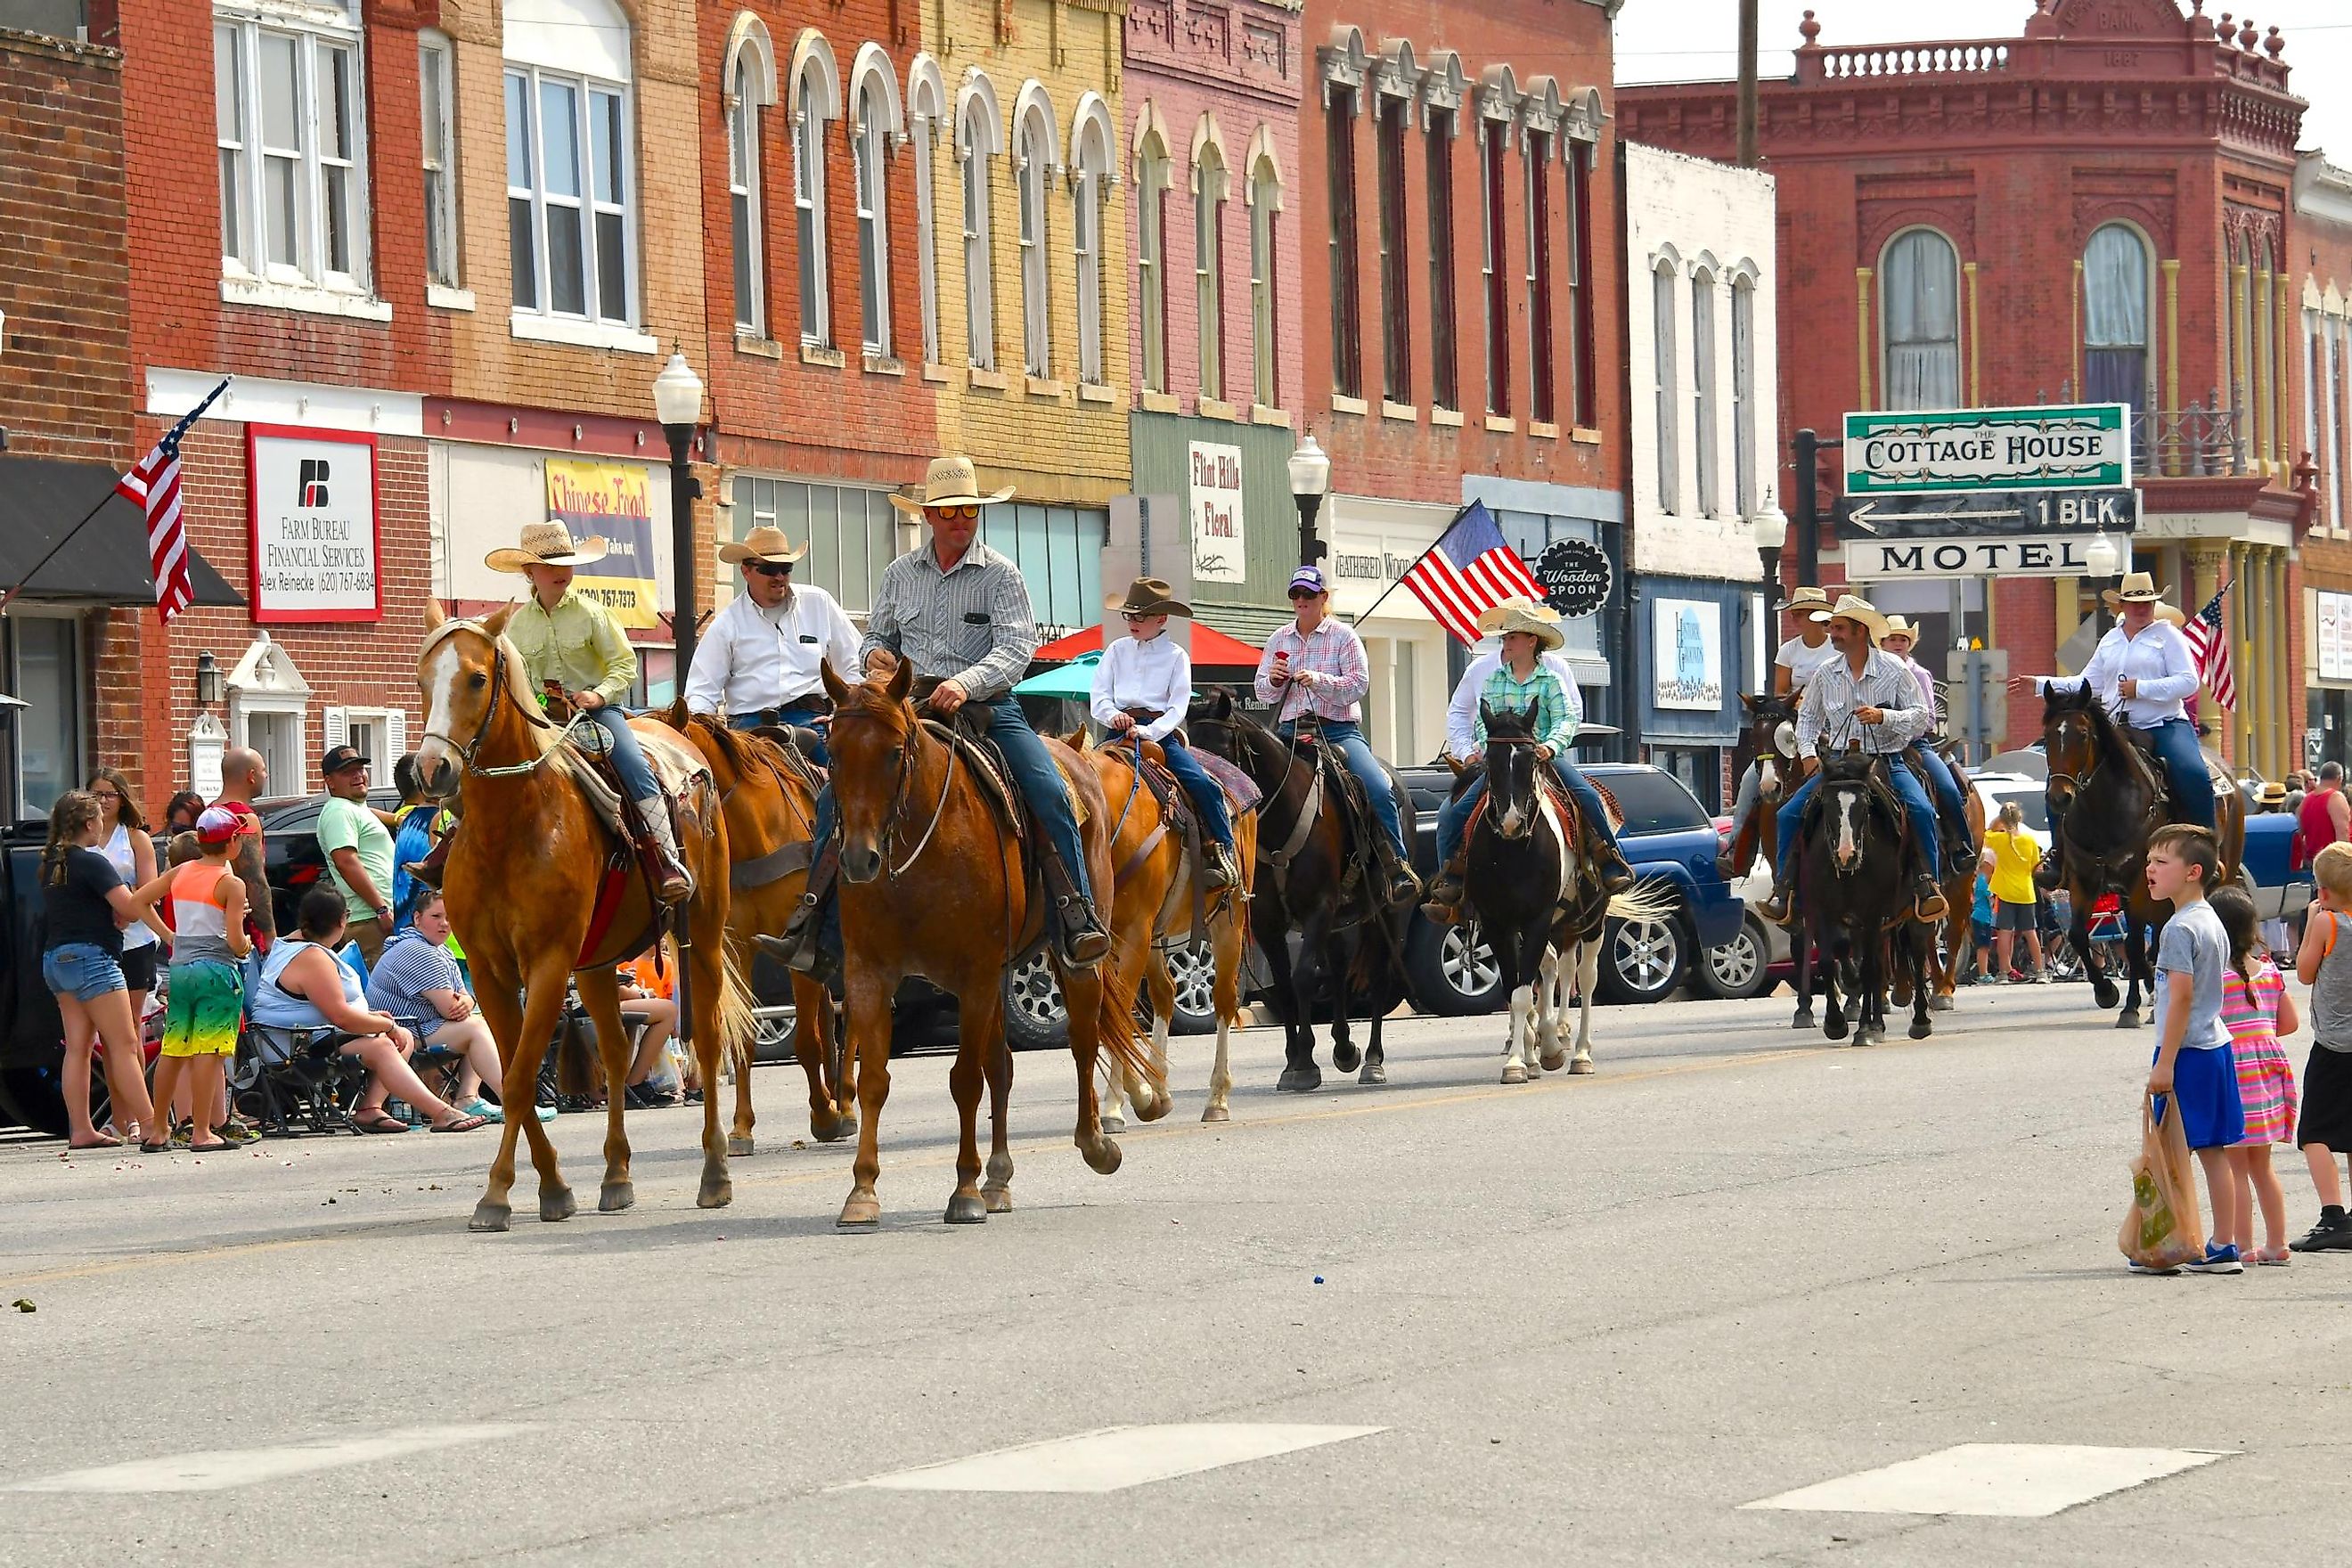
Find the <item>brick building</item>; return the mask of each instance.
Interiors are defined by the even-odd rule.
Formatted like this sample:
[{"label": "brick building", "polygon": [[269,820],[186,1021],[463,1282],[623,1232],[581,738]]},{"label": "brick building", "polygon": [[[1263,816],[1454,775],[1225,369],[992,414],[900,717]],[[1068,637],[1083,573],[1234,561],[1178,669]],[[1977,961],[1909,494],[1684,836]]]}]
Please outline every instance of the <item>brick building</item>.
[{"label": "brick building", "polygon": [[[2300,496],[2295,487],[2292,186],[2302,103],[2290,89],[2279,32],[2220,34],[2212,18],[2161,0],[2049,0],[2013,39],[1827,47],[1809,16],[1792,77],[1760,88],[1760,148],[1779,184],[1784,426],[1835,433],[1846,410],[2109,401],[2131,405],[2143,514],[2132,562],[2170,585],[2172,601],[2193,611],[2226,583],[2242,701],[2233,715],[2202,706],[2227,756],[2273,775],[2301,754],[2303,661],[2295,658]],[[1969,584],[1968,626],[2022,671],[2076,667],[2091,644],[2097,584],[2063,577]],[[1735,104],[1728,82],[1627,87],[1618,98],[1623,136],[1717,158],[1732,152]],[[1929,613],[1930,636],[1949,642],[1946,583],[1882,584],[1882,605]],[[2020,699],[2008,704],[2007,740],[2020,744],[2038,733],[2039,704]],[[1825,576],[1842,575],[1833,546],[1824,552]]]},{"label": "brick building", "polygon": [[1301,123],[1297,195],[1304,256],[1304,417],[1332,458],[1332,493],[1322,515],[1339,612],[1357,618],[1375,670],[1366,731],[1377,751],[1397,759],[1435,754],[1451,678],[1464,657],[1407,591],[1386,592],[1469,499],[1484,500],[1530,561],[1558,540],[1598,542],[1618,564],[1611,601],[1599,615],[1570,623],[1569,646],[1592,720],[1620,721],[1626,625],[1621,297],[1613,226],[1616,177],[1610,113],[1613,0],[1538,0],[1507,7],[1425,0],[1359,14],[1340,0],[1310,0],[1302,25],[1315,58]]},{"label": "brick building", "polygon": [[2352,460],[2352,172],[2331,164],[2321,152],[2308,152],[2298,162],[2294,186],[2294,239],[2290,258],[2305,263],[2297,290],[2299,321],[2294,380],[2301,400],[2300,447],[2310,454],[2309,477],[2314,491],[2310,523],[2300,546],[2303,628],[2294,651],[2303,669],[2305,689],[2303,761],[2307,767],[2352,755],[2352,493],[2347,493],[2347,466]]}]

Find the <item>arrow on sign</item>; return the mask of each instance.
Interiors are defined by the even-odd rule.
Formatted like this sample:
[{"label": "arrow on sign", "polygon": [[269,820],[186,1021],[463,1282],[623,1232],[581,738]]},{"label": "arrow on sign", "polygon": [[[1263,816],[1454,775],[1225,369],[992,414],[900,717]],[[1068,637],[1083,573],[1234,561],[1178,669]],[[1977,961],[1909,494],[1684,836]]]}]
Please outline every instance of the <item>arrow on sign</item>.
[{"label": "arrow on sign", "polygon": [[[2020,519],[2024,515],[2021,510],[1969,510],[1957,508],[1942,511],[1911,510],[1902,514],[1905,521]],[[1877,500],[1872,500],[1855,505],[1847,516],[1846,524],[1874,535],[1879,531],[1873,521],[1877,510]]]}]

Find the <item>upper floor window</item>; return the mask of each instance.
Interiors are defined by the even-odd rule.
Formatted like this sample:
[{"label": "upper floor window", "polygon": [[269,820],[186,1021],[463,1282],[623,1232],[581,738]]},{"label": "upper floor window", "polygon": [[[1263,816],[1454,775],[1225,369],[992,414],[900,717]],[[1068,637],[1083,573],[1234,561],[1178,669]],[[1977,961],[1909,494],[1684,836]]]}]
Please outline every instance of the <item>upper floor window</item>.
[{"label": "upper floor window", "polygon": [[1276,314],[1276,217],[1282,207],[1281,182],[1271,156],[1263,156],[1254,167],[1249,188],[1251,238],[1251,301],[1254,400],[1267,408],[1279,407]]},{"label": "upper floor window", "polygon": [[1331,309],[1333,393],[1351,398],[1361,398],[1360,328],[1357,270],[1359,251],[1354,126],[1357,108],[1355,89],[1327,84],[1326,138]]},{"label": "upper floor window", "polygon": [[268,25],[248,17],[215,16],[215,107],[224,268],[231,273],[270,282],[365,293],[369,287],[362,89],[357,8],[331,0],[293,1],[269,9]]},{"label": "upper floor window", "polygon": [[2147,247],[2137,231],[2123,224],[2107,224],[2094,232],[2084,256],[2084,396],[2091,403],[2128,403],[2136,411],[2147,405],[2151,274]]},{"label": "upper floor window", "polygon": [[763,231],[760,167],[760,110],[764,102],[762,61],[757,38],[747,38],[738,52],[728,113],[730,209],[733,270],[734,320],[739,331],[764,337]]},{"label": "upper floor window", "polygon": [[1434,406],[1455,412],[1460,409],[1456,338],[1457,303],[1455,290],[1453,159],[1455,121],[1454,110],[1432,107],[1424,109],[1430,270],[1432,398]]},{"label": "upper floor window", "polygon": [[944,116],[943,89],[935,62],[919,56],[909,77],[908,107],[911,121],[916,223],[917,271],[923,360],[928,364],[941,363],[938,304],[937,252],[933,151],[938,128]]},{"label": "upper floor window", "polygon": [[1197,149],[1194,163],[1196,310],[1199,342],[1199,395],[1205,399],[1221,400],[1224,397],[1222,223],[1228,175],[1218,144],[1209,141]]},{"label": "upper floor window", "polygon": [[1507,416],[1510,411],[1510,347],[1506,200],[1506,166],[1509,132],[1507,121],[1481,120],[1481,134],[1485,300],[1486,327],[1487,405],[1491,414]]},{"label": "upper floor window", "polygon": [[1041,105],[1032,102],[1022,117],[1016,174],[1025,370],[1029,375],[1044,378],[1052,375],[1052,350],[1048,193],[1055,164],[1054,131]]},{"label": "upper floor window", "polygon": [[1661,260],[1653,273],[1654,372],[1657,498],[1661,511],[1670,514],[1679,511],[1679,461],[1677,419],[1678,391],[1676,331],[1677,306],[1675,266],[1671,260]]},{"label": "upper floor window", "polygon": [[1529,348],[1529,420],[1549,425],[1555,421],[1552,317],[1552,235],[1550,215],[1550,133],[1531,131],[1524,155],[1526,194],[1528,333]]},{"label": "upper floor window", "polygon": [[1598,369],[1594,322],[1595,308],[1591,283],[1591,183],[1595,144],[1579,138],[1567,142],[1568,216],[1569,231],[1566,258],[1570,296],[1570,363],[1572,381],[1570,418],[1577,426],[1591,428],[1596,425]]},{"label": "upper floor window", "polygon": [[892,352],[887,182],[890,136],[898,120],[894,79],[877,48],[871,56],[862,49],[857,75],[853,148],[860,284],[861,340],[866,353],[887,358]]},{"label": "upper floor window", "polygon": [[420,137],[424,182],[425,259],[427,283],[454,288],[459,284],[458,237],[456,194],[457,174],[452,108],[455,99],[451,50],[448,41],[436,33],[419,35]]},{"label": "upper floor window", "polygon": [[1697,510],[1702,516],[1717,516],[1717,411],[1715,313],[1717,290],[1713,275],[1702,270],[1693,278],[1691,312],[1692,316],[1694,426]]},{"label": "upper floor window", "polygon": [[1407,130],[1411,113],[1411,100],[1379,91],[1374,95],[1378,234],[1385,399],[1400,405],[1410,405],[1414,397],[1411,360],[1411,314],[1407,271],[1409,248],[1405,172]]},{"label": "upper floor window", "polygon": [[1164,393],[1168,388],[1167,331],[1166,200],[1171,181],[1170,156],[1156,130],[1147,130],[1138,160],[1137,179],[1139,317],[1141,340],[1142,382],[1146,390]]},{"label": "upper floor window", "polygon": [[514,306],[520,311],[623,325],[635,321],[634,147],[629,26],[612,0],[514,0],[506,7],[505,87],[510,249]]},{"label": "upper floor window", "polygon": [[1895,410],[1954,408],[1960,405],[1958,336],[1958,265],[1956,249],[1943,235],[1931,229],[1912,229],[1891,240],[1883,255],[1881,282],[1883,321],[1885,407]]},{"label": "upper floor window", "polygon": [[829,349],[833,343],[829,279],[829,226],[827,216],[826,123],[840,113],[835,66],[829,46],[818,36],[804,34],[792,87],[792,119],[794,153],[794,187],[801,340],[806,345]]},{"label": "upper floor window", "polygon": [[992,371],[996,367],[993,326],[993,280],[990,227],[992,190],[988,158],[998,149],[998,134],[990,98],[975,91],[963,107],[959,130],[962,229],[966,289],[968,357],[972,367]]},{"label": "upper floor window", "polygon": [[1076,151],[1072,188],[1072,246],[1076,288],[1079,380],[1097,386],[1108,380],[1104,349],[1103,295],[1105,248],[1102,240],[1102,221],[1110,166],[1110,135],[1108,111],[1090,113],[1082,107],[1076,139]]},{"label": "upper floor window", "polygon": [[1755,426],[1756,403],[1754,307],[1756,285],[1754,278],[1744,273],[1734,278],[1731,294],[1733,377],[1733,437],[1735,466],[1735,508],[1741,518],[1750,517],[1757,511]]}]

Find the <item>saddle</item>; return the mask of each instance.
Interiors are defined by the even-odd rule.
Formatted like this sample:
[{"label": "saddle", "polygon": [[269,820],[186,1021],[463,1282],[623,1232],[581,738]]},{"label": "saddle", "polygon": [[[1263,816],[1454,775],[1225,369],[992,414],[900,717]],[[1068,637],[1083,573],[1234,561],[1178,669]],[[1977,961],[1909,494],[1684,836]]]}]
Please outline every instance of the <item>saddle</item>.
[{"label": "saddle", "polygon": [[[2158,804],[2170,819],[2171,788],[2170,775],[2155,750],[2153,733],[2117,720],[2116,727],[2141,756],[2155,782]],[[2215,799],[2225,798],[2235,792],[2236,784],[2231,775],[2200,744],[2200,751],[2206,765],[2209,779]]]},{"label": "saddle", "polygon": [[[642,877],[654,919],[616,963],[635,957],[661,940],[674,914],[658,898],[660,874],[648,827],[620,782],[604,730],[594,725],[572,725],[576,709],[551,682],[546,706],[550,717],[567,725],[565,740],[551,754],[551,763],[576,786],[593,812],[616,840],[601,879],[579,961],[586,963],[608,935],[631,868]],[[706,831],[718,808],[709,772],[686,741],[638,735],[638,742],[668,813],[673,840],[684,844],[688,826]]]},{"label": "saddle", "polygon": [[[956,752],[962,765],[970,769],[1008,831],[1021,840],[1028,864],[1034,867],[1042,863],[1043,852],[1033,815],[1005,761],[1002,750],[986,731],[985,705],[969,702],[950,716],[926,712],[921,721],[931,734]],[[1076,791],[1057,758],[1063,789],[1077,825],[1083,827],[1089,815],[1083,796]],[[916,679],[911,697],[919,710],[923,710],[941,679],[923,675]]]},{"label": "saddle", "polygon": [[[1571,846],[1580,848],[1587,837],[1583,816],[1576,801],[1549,765],[1538,768],[1535,785],[1558,816],[1560,829]],[[1560,908],[1582,914],[1601,890],[1597,864],[1591,856],[1578,855],[1580,871],[1578,887],[1561,889]],[[1595,783],[1592,787],[1601,796],[1612,831],[1622,827],[1624,820],[1622,805],[1607,786]],[[1492,792],[1480,797],[1462,830],[1465,846],[1492,808]],[[1467,770],[1456,777],[1453,797],[1458,799],[1478,774]]]}]

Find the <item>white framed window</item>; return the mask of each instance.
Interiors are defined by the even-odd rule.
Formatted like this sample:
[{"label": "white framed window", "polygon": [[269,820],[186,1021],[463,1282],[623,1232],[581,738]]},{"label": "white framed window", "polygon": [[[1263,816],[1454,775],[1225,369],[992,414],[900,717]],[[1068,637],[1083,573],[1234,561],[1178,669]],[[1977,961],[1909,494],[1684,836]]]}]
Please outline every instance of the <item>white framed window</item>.
[{"label": "white framed window", "polygon": [[1079,126],[1072,195],[1072,244],[1076,286],[1079,380],[1097,386],[1107,381],[1103,315],[1105,251],[1102,230],[1110,162],[1107,116],[1083,119]]},{"label": "white framed window", "polygon": [[1139,243],[1138,266],[1143,385],[1147,390],[1164,393],[1168,386],[1166,244],[1166,200],[1170,186],[1170,161],[1165,147],[1155,132],[1149,133],[1138,160],[1136,185]]},{"label": "white framed window", "polygon": [[1677,414],[1677,379],[1675,269],[1672,260],[1662,260],[1654,270],[1654,410],[1657,466],[1656,478],[1658,504],[1662,511],[1670,515],[1679,510]]},{"label": "white framed window", "polygon": [[2124,402],[2137,411],[2147,405],[2149,392],[2149,348],[2153,273],[2147,246],[2136,227],[2111,222],[2097,228],[2084,249],[2084,391],[2086,402]]},{"label": "white framed window", "polygon": [[456,101],[451,46],[446,37],[425,31],[419,37],[420,129],[424,188],[425,267],[427,282],[455,289],[460,281],[457,189],[457,174],[452,107]]},{"label": "white framed window", "polygon": [[1946,237],[1934,229],[1914,228],[1893,238],[1883,252],[1881,276],[1884,346],[1884,406],[1889,410],[1945,409],[1959,406],[1958,305],[1959,266],[1956,249]]},{"label": "white framed window", "polygon": [[1199,344],[1200,396],[1219,401],[1224,398],[1222,243],[1223,208],[1229,182],[1222,153],[1214,142],[1205,142],[1196,150],[1194,163],[1196,307]]},{"label": "white framed window", "polygon": [[1276,259],[1276,216],[1283,206],[1280,180],[1271,158],[1261,158],[1253,170],[1249,189],[1251,247],[1250,305],[1252,324],[1253,392],[1255,403],[1267,408],[1279,407],[1275,289]]},{"label": "white framed window", "polygon": [[886,356],[891,353],[889,280],[890,263],[887,222],[888,139],[892,117],[878,79],[867,78],[859,95],[855,140],[857,228],[859,240],[862,331],[865,349],[869,353]]},{"label": "white framed window", "polygon": [[519,310],[618,325],[632,324],[635,317],[633,268],[635,193],[628,156],[634,141],[627,84],[566,76],[541,68],[509,64],[505,73],[509,167],[509,231],[515,306]]},{"label": "white framed window", "polygon": [[393,761],[407,752],[407,714],[401,709],[329,707],[321,710],[321,752],[347,743],[373,760],[377,778],[389,782]]},{"label": "white framed window", "polygon": [[1751,518],[1757,510],[1755,423],[1756,405],[1754,316],[1756,279],[1744,272],[1734,279],[1731,296],[1733,375],[1733,437],[1735,466],[1735,505],[1740,518]]},{"label": "white framed window", "polygon": [[1052,374],[1051,292],[1049,270],[1049,219],[1047,192],[1055,168],[1055,136],[1042,111],[1034,107],[1023,115],[1016,174],[1025,370],[1032,376],[1049,377]]},{"label": "white framed window", "polygon": [[934,154],[939,130],[945,118],[944,87],[937,63],[927,54],[919,54],[909,69],[908,97],[912,140],[916,226],[917,276],[923,360],[926,364],[942,363],[938,292],[938,260]]},{"label": "white framed window", "polygon": [[796,217],[801,340],[807,344],[830,347],[832,340],[827,259],[829,238],[825,215],[824,118],[814,72],[803,70],[795,87],[793,120],[795,154],[794,205]]},{"label": "white framed window", "polygon": [[243,6],[215,12],[216,143],[221,180],[222,247],[225,274],[264,282],[366,294],[369,284],[361,37],[354,8],[334,0],[287,0],[262,12]]},{"label": "white framed window", "polygon": [[1691,312],[1692,317],[1694,426],[1697,509],[1701,515],[1711,518],[1717,515],[1717,376],[1716,360],[1716,281],[1713,274],[1701,269],[1693,277]]},{"label": "white framed window", "polygon": [[760,338],[765,335],[760,162],[760,95],[753,60],[748,48],[738,54],[729,114],[729,187],[736,329]]},{"label": "white framed window", "polygon": [[973,92],[961,110],[957,140],[961,163],[961,228],[965,278],[968,360],[971,367],[992,371],[995,367],[992,259],[991,250],[991,181],[988,159],[996,149],[998,135],[992,118],[992,99]]}]

